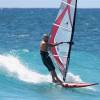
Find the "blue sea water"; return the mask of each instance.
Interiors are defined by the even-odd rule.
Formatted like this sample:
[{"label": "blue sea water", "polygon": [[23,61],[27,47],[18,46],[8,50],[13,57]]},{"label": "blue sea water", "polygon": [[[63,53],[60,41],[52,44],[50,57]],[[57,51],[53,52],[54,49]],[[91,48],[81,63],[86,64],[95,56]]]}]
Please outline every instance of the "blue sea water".
[{"label": "blue sea water", "polygon": [[[39,52],[39,43],[41,39],[42,35],[42,34],[50,32],[53,23],[56,17],[58,10],[59,9],[0,9],[0,100],[42,100],[40,99],[47,100],[100,100],[100,85],[93,87],[74,89],[67,89],[51,84],[51,78],[47,70],[42,63]],[[74,44],[72,50],[68,76],[67,77],[67,81],[76,82],[99,82],[100,84],[100,30],[100,26],[99,22],[100,18],[100,9],[78,9],[76,18],[76,22],[74,40]],[[58,70],[57,71],[57,72],[60,78],[61,76]]]}]

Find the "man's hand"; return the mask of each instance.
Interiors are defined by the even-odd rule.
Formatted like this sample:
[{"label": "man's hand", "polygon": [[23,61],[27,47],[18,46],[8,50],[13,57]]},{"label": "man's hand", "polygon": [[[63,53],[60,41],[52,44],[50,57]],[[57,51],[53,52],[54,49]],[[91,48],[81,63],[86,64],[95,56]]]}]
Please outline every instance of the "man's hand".
[{"label": "man's hand", "polygon": [[64,43],[65,42],[58,42],[60,43],[49,44],[51,47],[57,46]]},{"label": "man's hand", "polygon": [[63,44],[65,42],[61,42],[58,44]]}]

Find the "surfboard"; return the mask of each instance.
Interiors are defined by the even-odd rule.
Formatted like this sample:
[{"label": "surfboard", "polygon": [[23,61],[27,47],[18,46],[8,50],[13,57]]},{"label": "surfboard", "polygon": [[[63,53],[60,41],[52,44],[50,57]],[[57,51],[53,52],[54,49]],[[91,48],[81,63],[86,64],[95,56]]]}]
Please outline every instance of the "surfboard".
[{"label": "surfboard", "polygon": [[63,86],[65,88],[79,88],[91,86],[98,85],[100,83],[64,83]]},{"label": "surfboard", "polygon": [[99,83],[84,83],[86,82],[82,83],[68,83],[64,82],[62,85],[59,83],[52,83],[52,84],[61,86],[65,88],[80,88],[92,86],[99,85]]}]

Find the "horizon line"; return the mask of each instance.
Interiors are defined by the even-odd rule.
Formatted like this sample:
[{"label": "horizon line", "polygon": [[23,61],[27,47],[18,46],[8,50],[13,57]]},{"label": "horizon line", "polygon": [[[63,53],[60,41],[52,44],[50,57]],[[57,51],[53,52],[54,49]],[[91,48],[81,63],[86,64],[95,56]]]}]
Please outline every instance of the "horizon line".
[{"label": "horizon line", "polygon": [[[37,8],[42,9],[59,9],[59,7],[0,7],[0,9],[5,9],[6,8],[11,9],[9,8],[14,9],[12,8],[21,9],[39,9]],[[77,7],[77,9],[100,9],[99,7]]]}]

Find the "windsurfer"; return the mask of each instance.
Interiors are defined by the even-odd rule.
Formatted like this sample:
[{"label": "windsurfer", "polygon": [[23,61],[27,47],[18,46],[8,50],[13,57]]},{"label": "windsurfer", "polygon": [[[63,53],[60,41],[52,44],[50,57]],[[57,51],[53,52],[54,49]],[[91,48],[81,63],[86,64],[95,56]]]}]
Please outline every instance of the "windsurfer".
[{"label": "windsurfer", "polygon": [[41,42],[40,43],[40,52],[43,63],[47,68],[50,73],[52,77],[52,82],[62,85],[63,85],[63,83],[58,77],[55,70],[55,67],[50,57],[48,52],[48,48],[51,47],[57,46],[63,43],[63,42],[53,44],[49,44],[48,40],[49,38],[50,37],[46,34],[44,34]]}]

